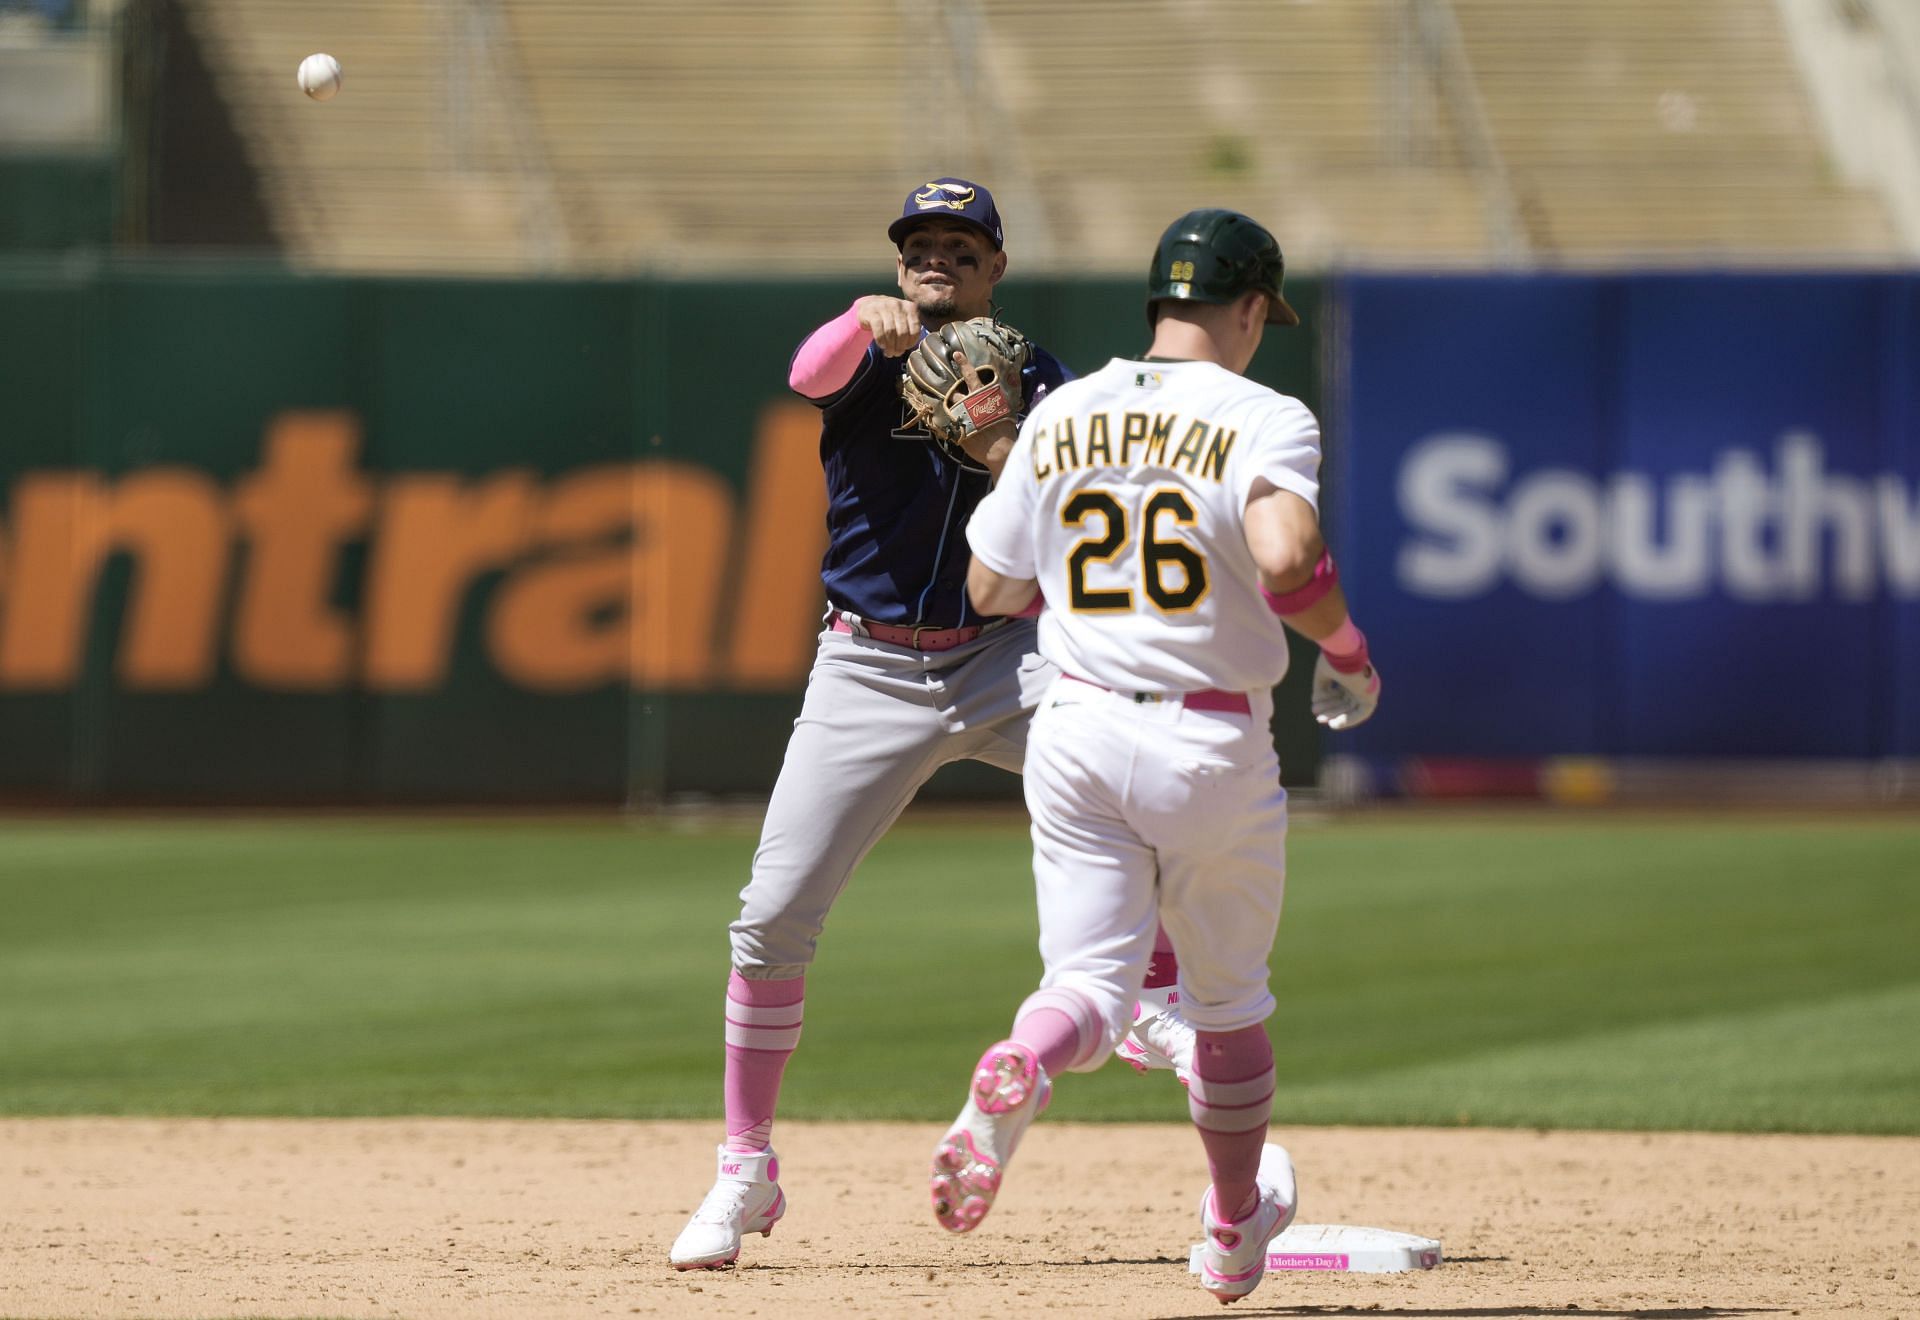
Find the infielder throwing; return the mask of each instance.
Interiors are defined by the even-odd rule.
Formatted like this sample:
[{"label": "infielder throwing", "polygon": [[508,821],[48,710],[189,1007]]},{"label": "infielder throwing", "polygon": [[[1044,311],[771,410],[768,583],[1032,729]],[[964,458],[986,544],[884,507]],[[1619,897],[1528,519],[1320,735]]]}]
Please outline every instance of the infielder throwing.
[{"label": "infielder throwing", "polygon": [[1295,1215],[1295,1176],[1286,1150],[1265,1142],[1274,1083],[1268,962],[1283,902],[1286,799],[1269,730],[1272,689],[1288,667],[1285,625],[1320,643],[1312,709],[1333,730],[1355,726],[1373,713],[1380,687],[1317,525],[1319,426],[1306,406],[1243,377],[1268,324],[1299,324],[1282,294],[1283,257],[1271,233],[1237,212],[1201,209],[1179,218],[1159,240],[1147,290],[1152,348],[1054,391],[1028,415],[1000,482],[969,523],[971,601],[981,613],[1016,613],[1043,594],[1039,648],[1060,670],[1034,718],[1025,762],[1045,978],[1018,1010],[1010,1035],[980,1056],[963,1110],[933,1154],[931,1188],[936,1218],[956,1233],[974,1228],[991,1207],[1015,1144],[1047,1103],[1054,1074],[1097,1069],[1127,1030],[1161,921],[1179,955],[1179,1000],[1198,1037],[1188,1097],[1212,1178],[1200,1204],[1203,1285],[1224,1303],[1248,1294],[1261,1281],[1268,1244]]},{"label": "infielder throwing", "polygon": [[[681,1269],[724,1266],[738,1258],[743,1233],[769,1234],[786,1209],[770,1135],[783,1071],[801,1036],[806,971],[829,910],[856,866],[942,764],[971,757],[1018,773],[1030,717],[1055,672],[1036,655],[1033,620],[983,616],[966,599],[966,524],[1014,441],[1019,413],[1069,378],[1055,358],[990,320],[993,290],[1006,271],[1001,219],[987,188],[945,177],[912,191],[890,228],[900,297],[865,296],[814,332],[794,354],[788,383],[822,411],[821,455],[827,479],[829,545],[822,565],[829,610],[805,696],[770,803],[738,920],[731,925],[732,970],[726,997],[724,1108],[727,1122],[716,1183],[670,1250],[671,1263]],[[932,434],[915,408],[940,419],[943,435]]]}]

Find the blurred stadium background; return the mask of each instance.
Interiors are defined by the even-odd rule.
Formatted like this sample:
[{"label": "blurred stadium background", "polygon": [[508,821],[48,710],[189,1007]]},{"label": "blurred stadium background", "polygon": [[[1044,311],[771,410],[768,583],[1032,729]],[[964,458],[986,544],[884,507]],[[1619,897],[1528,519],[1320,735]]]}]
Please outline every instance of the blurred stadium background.
[{"label": "blurred stadium background", "polygon": [[[951,171],[989,183],[1009,220],[1007,315],[1081,371],[1142,345],[1138,280],[1159,228],[1195,204],[1244,208],[1281,236],[1302,331],[1270,336],[1254,374],[1316,406],[1327,423],[1330,537],[1389,684],[1379,719],[1323,745],[1290,678],[1275,731],[1301,803],[1439,797],[1551,803],[1528,813],[1303,812],[1281,951],[1295,1014],[1355,1024],[1295,1045],[1294,1118],[1914,1131],[1920,691],[1920,5],[1901,0],[457,0],[3,0],[0,25],[0,806],[28,809],[0,827],[0,1106],[13,1111],[708,1114],[717,1100],[717,1020],[661,1019],[661,1001],[718,1003],[723,927],[752,850],[752,811],[717,826],[650,809],[764,796],[779,763],[821,610],[815,414],[783,393],[791,346],[854,295],[892,286],[885,222],[916,183]],[[963,885],[984,896],[975,917],[945,913],[1020,986],[1035,973],[1020,815],[908,826],[880,847],[835,922],[809,1048],[850,1060],[912,1037],[917,1078],[946,1074],[1006,1007],[946,995],[898,934]],[[64,807],[402,807],[587,807],[588,822],[99,819]],[[938,1111],[922,1087],[855,1092],[802,1057],[789,1086],[795,1116]],[[927,796],[1018,803],[1009,776],[955,767]],[[1160,1098],[1091,1080],[1081,1116],[1166,1116]],[[315,105],[294,87],[299,59],[324,49],[345,66],[342,95]],[[1803,807],[1789,816],[1585,814],[1578,807]]]},{"label": "blurred stadium background", "polygon": [[[1424,792],[1606,799],[1699,795],[1866,802],[1920,795],[1920,67],[1920,7],[1897,0],[1127,0],[792,0],[695,6],[586,0],[292,3],[281,0],[37,0],[0,6],[0,292],[9,330],[0,567],[0,793],[40,802],[636,802],[763,792],[776,766],[818,618],[819,499],[810,412],[783,395],[790,346],[845,297],[890,286],[882,223],[916,179],[955,170],[989,181],[1009,215],[1008,314],[1081,370],[1138,347],[1137,270],[1164,220],[1195,203],[1245,208],[1280,234],[1309,327],[1269,345],[1256,372],[1319,408],[1328,425],[1329,524],[1395,685],[1392,717],[1326,750],[1293,699],[1278,723],[1289,783],[1337,798]],[[315,49],[343,61],[345,92],[325,105],[298,95],[291,70]],[[1003,775],[952,771],[931,795],[1010,797]]]}]

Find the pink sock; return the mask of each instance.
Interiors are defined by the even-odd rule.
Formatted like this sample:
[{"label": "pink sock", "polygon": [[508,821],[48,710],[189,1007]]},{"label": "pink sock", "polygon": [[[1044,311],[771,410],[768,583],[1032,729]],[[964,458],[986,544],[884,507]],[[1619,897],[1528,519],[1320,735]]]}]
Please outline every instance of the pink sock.
[{"label": "pink sock", "polygon": [[1080,1029],[1075,1020],[1065,1012],[1054,1008],[1038,1008],[1024,1013],[1015,1023],[1009,1038],[1033,1048],[1042,1067],[1051,1076],[1064,1071],[1077,1055],[1080,1048]]},{"label": "pink sock", "polygon": [[1257,1195],[1257,1172],[1267,1132],[1275,1083],[1272,1048],[1264,1026],[1258,1025],[1227,1033],[1199,1031],[1189,1095],[1189,1110],[1205,1147],[1213,1188],[1215,1214],[1239,1220],[1249,1213]]},{"label": "pink sock", "polygon": [[1136,1017],[1164,1010],[1178,1004],[1178,961],[1172,942],[1164,926],[1156,927],[1155,943],[1139,997],[1139,1007]]},{"label": "pink sock", "polygon": [[1160,989],[1173,987],[1177,984],[1178,962],[1172,942],[1163,925],[1156,927],[1155,943],[1144,984],[1146,989]]},{"label": "pink sock", "polygon": [[746,1152],[767,1150],[784,1068],[797,1045],[802,1025],[804,976],[774,980],[749,980],[735,971],[729,977],[726,1008],[724,1100],[728,1149]]},{"label": "pink sock", "polygon": [[1084,993],[1064,986],[1034,991],[1020,1007],[1008,1037],[1032,1048],[1050,1077],[1091,1062],[1102,1050],[1103,1034],[1098,1007]]}]

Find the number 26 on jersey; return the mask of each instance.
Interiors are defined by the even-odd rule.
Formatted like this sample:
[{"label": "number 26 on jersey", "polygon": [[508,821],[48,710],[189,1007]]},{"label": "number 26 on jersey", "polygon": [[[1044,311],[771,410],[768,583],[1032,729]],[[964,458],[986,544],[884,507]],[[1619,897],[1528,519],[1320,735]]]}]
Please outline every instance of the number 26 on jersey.
[{"label": "number 26 on jersey", "polygon": [[1086,580],[1091,566],[1116,564],[1133,548],[1137,531],[1140,586],[1149,601],[1162,613],[1179,613],[1193,610],[1204,598],[1209,586],[1206,558],[1179,535],[1178,528],[1194,526],[1197,517],[1187,493],[1178,487],[1162,487],[1150,492],[1142,505],[1137,529],[1130,525],[1127,509],[1111,490],[1091,488],[1075,492],[1061,508],[1062,526],[1083,529],[1088,533],[1072,545],[1067,557],[1070,608],[1081,613],[1129,613],[1135,608],[1133,587],[1091,587]]}]

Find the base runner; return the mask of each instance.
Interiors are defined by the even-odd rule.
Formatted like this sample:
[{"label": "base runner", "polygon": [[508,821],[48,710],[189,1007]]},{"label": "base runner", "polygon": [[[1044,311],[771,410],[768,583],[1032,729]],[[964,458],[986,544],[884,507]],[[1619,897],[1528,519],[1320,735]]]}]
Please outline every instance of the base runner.
[{"label": "base runner", "polygon": [[1288,668],[1285,624],[1320,644],[1312,709],[1330,729],[1352,728],[1373,713],[1380,686],[1322,540],[1317,517],[1320,429],[1306,406],[1243,377],[1268,324],[1299,324],[1282,294],[1283,257],[1271,233],[1238,212],[1204,209],[1179,218],[1159,240],[1149,279],[1150,352],[1056,389],[1029,414],[1000,481],[969,523],[971,600],[982,613],[1016,613],[1043,595],[1038,647],[1061,671],[1033,719],[1025,765],[1045,977],[1017,1012],[1009,1038],[986,1049],[971,1077],[966,1104],[933,1155],[931,1187],[936,1219],[953,1232],[970,1231],[990,1209],[1017,1141],[1047,1103],[1055,1074],[1096,1069],[1127,1031],[1162,922],[1178,955],[1178,997],[1197,1038],[1188,1097],[1212,1178],[1201,1200],[1203,1286],[1225,1303],[1252,1292],[1264,1273],[1267,1244],[1293,1220],[1297,1196],[1288,1152],[1265,1141],[1276,1072],[1264,1023],[1275,1007],[1267,969],[1283,901],[1286,799],[1270,734],[1271,690]]}]

